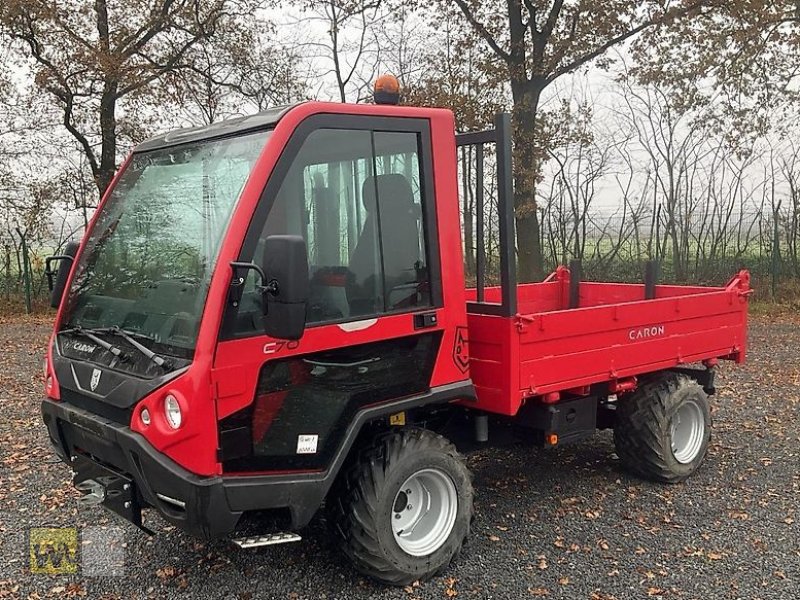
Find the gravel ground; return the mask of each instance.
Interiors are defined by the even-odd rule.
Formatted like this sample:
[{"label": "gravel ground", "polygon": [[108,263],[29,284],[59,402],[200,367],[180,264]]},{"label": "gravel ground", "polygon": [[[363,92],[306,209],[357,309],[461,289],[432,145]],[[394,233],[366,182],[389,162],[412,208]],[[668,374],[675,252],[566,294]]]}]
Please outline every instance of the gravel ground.
[{"label": "gravel ground", "polygon": [[[666,486],[639,481],[620,471],[610,433],[599,434],[587,442],[549,452],[523,446],[484,450],[469,456],[477,491],[477,514],[473,537],[457,562],[439,579],[406,588],[382,588],[356,575],[334,547],[320,518],[304,531],[301,544],[250,551],[240,551],[225,543],[199,543],[148,514],[148,523],[159,531],[152,539],[98,508],[78,509],[65,467],[53,459],[39,415],[41,359],[49,328],[48,322],[15,319],[0,324],[3,367],[0,371],[0,538],[0,597],[186,598],[513,598],[546,597],[607,599],[616,598],[796,598],[800,576],[798,440],[800,428],[800,360],[800,317],[754,318],[749,363],[743,367],[723,365],[718,380],[720,391],[713,401],[715,428],[709,455],[701,471],[685,484]],[[83,544],[82,573],[73,576],[30,574],[27,543],[30,527],[78,526]],[[107,545],[108,564],[89,559],[92,539]]]}]

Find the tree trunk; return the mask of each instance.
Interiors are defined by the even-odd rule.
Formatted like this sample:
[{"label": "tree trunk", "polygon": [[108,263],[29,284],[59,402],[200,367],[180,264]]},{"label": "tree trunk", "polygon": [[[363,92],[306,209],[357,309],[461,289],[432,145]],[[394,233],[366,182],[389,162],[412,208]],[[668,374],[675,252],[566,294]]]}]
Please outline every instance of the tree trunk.
[{"label": "tree trunk", "polygon": [[682,283],[686,281],[686,274],[684,268],[683,258],[680,244],[678,236],[678,223],[674,211],[674,204],[668,211],[668,232],[672,247],[672,256],[675,279],[678,283]]},{"label": "tree trunk", "polygon": [[22,255],[22,276],[24,284],[24,295],[26,311],[27,315],[32,313],[32,299],[31,276],[29,255],[26,237],[25,238],[27,231],[24,235],[20,228],[16,228],[17,233],[20,237],[20,244]]},{"label": "tree trunk", "polygon": [[12,279],[11,268],[11,250],[9,245],[4,245],[4,256],[5,280],[5,290],[6,302],[10,302],[11,296]]},{"label": "tree trunk", "polygon": [[514,142],[514,199],[518,260],[518,278],[521,283],[541,280],[544,276],[540,233],[540,226],[535,197],[537,179],[539,175],[540,163],[536,143],[538,102],[546,83],[544,79],[527,80],[512,82],[515,138]]},{"label": "tree trunk", "polygon": [[[474,239],[473,220],[473,212],[472,208],[474,203],[472,188],[472,146],[468,146],[467,148],[462,150],[463,206],[464,245],[465,257],[465,269],[468,276],[476,274],[476,262],[475,258],[476,246],[476,240]],[[484,243],[486,240],[477,240],[477,242]]]},{"label": "tree trunk", "polygon": [[117,136],[116,129],[116,117],[115,113],[118,87],[118,81],[107,80],[104,87],[100,105],[101,154],[96,178],[101,199],[112,182],[116,169]]}]

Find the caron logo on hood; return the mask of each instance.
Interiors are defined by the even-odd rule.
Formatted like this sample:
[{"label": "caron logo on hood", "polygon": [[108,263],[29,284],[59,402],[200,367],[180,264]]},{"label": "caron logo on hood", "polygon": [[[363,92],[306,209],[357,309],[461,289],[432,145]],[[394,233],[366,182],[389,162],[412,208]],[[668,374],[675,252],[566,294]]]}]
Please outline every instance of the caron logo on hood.
[{"label": "caron logo on hood", "polygon": [[89,354],[93,352],[97,347],[95,345],[83,342],[77,341],[72,344],[72,348],[76,351],[83,353]]}]

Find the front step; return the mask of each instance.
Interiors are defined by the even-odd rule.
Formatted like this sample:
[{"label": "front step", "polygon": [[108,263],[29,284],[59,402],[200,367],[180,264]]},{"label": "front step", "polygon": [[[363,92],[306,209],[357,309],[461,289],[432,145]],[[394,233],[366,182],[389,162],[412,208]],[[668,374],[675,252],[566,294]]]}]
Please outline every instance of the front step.
[{"label": "front step", "polygon": [[272,534],[248,537],[234,538],[231,541],[241,548],[245,549],[266,546],[289,543],[301,541],[301,536],[295,533],[289,532],[280,532]]}]

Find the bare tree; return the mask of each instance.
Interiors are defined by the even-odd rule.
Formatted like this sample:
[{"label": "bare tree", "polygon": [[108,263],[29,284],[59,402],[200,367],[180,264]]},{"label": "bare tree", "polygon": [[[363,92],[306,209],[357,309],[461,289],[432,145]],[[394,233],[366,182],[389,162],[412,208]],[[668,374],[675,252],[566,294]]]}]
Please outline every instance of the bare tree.
[{"label": "bare tree", "polygon": [[168,80],[174,80],[174,95],[178,105],[192,122],[211,123],[230,116],[253,110],[261,111],[271,106],[290,104],[305,97],[305,84],[299,72],[300,57],[296,47],[287,42],[275,44],[276,26],[270,21],[254,16],[246,28],[235,19],[221,24],[213,38],[195,46],[188,57],[187,66],[170,75]]},{"label": "bare tree", "polygon": [[695,119],[696,114],[689,110],[673,104],[672,90],[667,86],[636,86],[626,79],[620,89],[620,105],[623,109],[616,111],[635,135],[648,169],[648,176],[652,178],[651,190],[656,233],[656,259],[663,257],[669,244],[672,267],[678,280],[685,280],[687,275],[687,264],[693,206],[693,182],[700,164],[712,150],[703,143],[709,133],[702,120]]},{"label": "bare tree", "polygon": [[[60,113],[63,126],[76,141],[86,157],[101,195],[108,187],[116,169],[119,139],[124,127],[119,118],[119,107],[124,101],[147,104],[159,82],[167,75],[183,69],[193,48],[212,38],[222,23],[250,13],[255,7],[242,0],[129,0],[123,4],[113,4],[106,0],[67,0],[56,3],[40,0],[10,0],[0,5],[0,33],[14,41],[14,49],[34,63],[36,88],[52,99],[54,109]],[[148,111],[139,111],[139,119]]]},{"label": "bare tree", "polygon": [[[515,121],[515,204],[520,272],[522,279],[530,280],[543,276],[535,188],[548,145],[548,129],[540,104],[544,90],[559,78],[576,71],[596,59],[604,60],[607,51],[622,44],[649,28],[664,26],[697,10],[704,4],[701,0],[676,1],[665,6],[661,1],[634,3],[619,0],[601,3],[584,2],[566,3],[561,0],[538,2],[527,0],[510,0],[506,2],[486,2],[479,0],[455,0],[465,19],[478,35],[488,44],[495,60],[485,65],[492,71],[503,74],[511,89]],[[444,7],[450,3],[439,0]]]},{"label": "bare tree", "polygon": [[337,99],[342,102],[363,100],[370,95],[370,85],[379,66],[377,42],[378,28],[383,18],[381,0],[293,0],[306,12],[300,22],[305,27],[325,29],[322,36],[311,33],[311,38],[301,43],[308,51],[312,59],[321,60],[325,66],[318,74],[323,78],[332,76],[336,85]]}]

